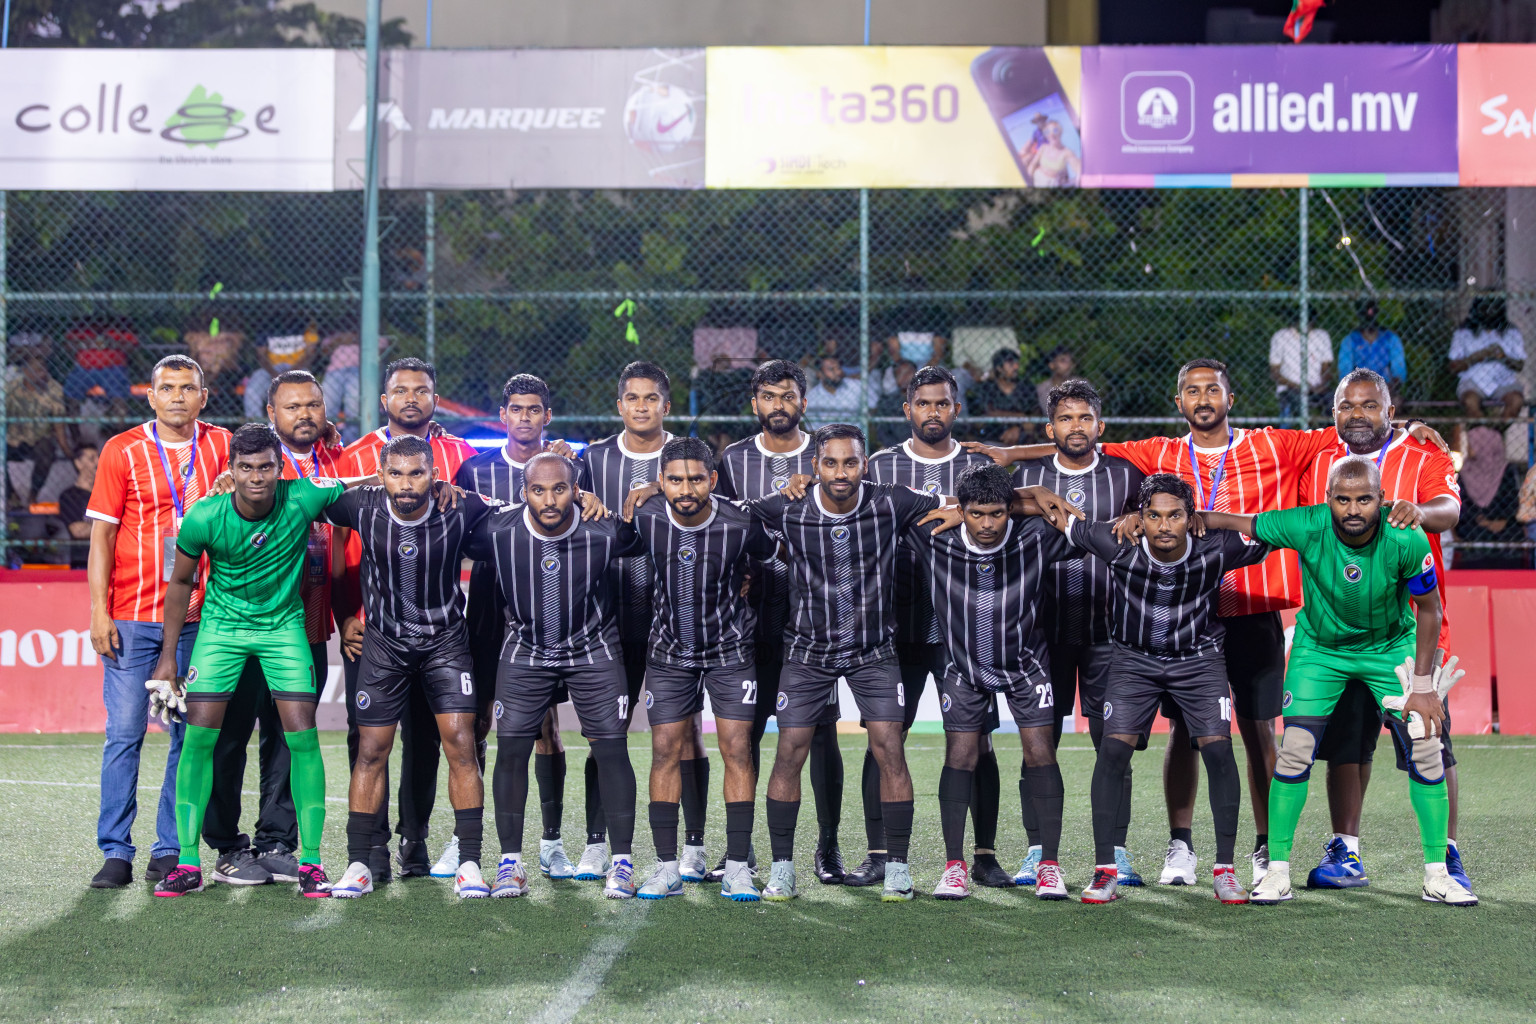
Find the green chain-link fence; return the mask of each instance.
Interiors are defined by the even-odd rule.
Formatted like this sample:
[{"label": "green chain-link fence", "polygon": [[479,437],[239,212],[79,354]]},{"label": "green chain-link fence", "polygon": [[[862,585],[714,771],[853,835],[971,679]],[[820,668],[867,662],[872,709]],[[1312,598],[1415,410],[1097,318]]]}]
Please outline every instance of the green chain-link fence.
[{"label": "green chain-link fence", "polygon": [[[659,361],[674,377],[673,426],[723,441],[751,432],[743,369],[754,355],[800,359],[815,373],[819,356],[835,349],[852,389],[868,384],[876,403],[858,402],[883,440],[903,436],[898,399],[885,398],[897,356],[931,359],[928,335],[944,339],[939,358],[972,382],[965,437],[1033,437],[1042,419],[1035,391],[1059,349],[1104,393],[1113,438],[1184,430],[1171,405],[1174,371],[1185,358],[1214,355],[1230,364],[1240,423],[1326,423],[1335,370],[1311,403],[1278,392],[1270,370],[1272,336],[1287,327],[1325,330],[1334,359],[1372,297],[1383,329],[1401,336],[1406,365],[1397,408],[1429,420],[1463,449],[1469,420],[1447,359],[1454,332],[1470,319],[1485,334],[1503,317],[1529,334],[1536,302],[1536,257],[1505,241],[1528,196],[1505,190],[1379,188],[1371,190],[1269,190],[385,193],[382,205],[384,359],[417,354],[436,363],[449,428],[491,437],[501,384],[511,372],[535,372],[553,386],[560,435],[591,439],[616,429],[612,386],[620,366],[634,357]],[[326,381],[331,415],[355,425],[359,400],[355,366],[363,205],[358,194],[8,193],[1,208],[0,335],[9,336],[7,405],[9,560],[70,557],[57,517],[31,508],[76,475],[57,450],[142,418],[143,398],[118,396],[115,373],[89,372],[103,349],[123,349],[128,382],[142,384],[160,356],[189,348],[213,369],[211,420],[235,424],[250,416],[239,390],[277,337]],[[1500,413],[1485,424],[1503,434],[1515,482],[1531,460],[1530,423]],[[1528,565],[1524,524],[1509,522],[1488,550]],[[1019,350],[1017,385],[987,383],[999,348]],[[1486,519],[1515,519],[1501,504]]]}]

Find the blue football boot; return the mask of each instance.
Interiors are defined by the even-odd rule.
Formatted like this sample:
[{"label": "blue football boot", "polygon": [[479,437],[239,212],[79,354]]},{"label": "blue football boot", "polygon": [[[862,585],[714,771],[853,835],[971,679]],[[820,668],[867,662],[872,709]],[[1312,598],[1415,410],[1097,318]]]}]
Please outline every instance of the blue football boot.
[{"label": "blue football boot", "polygon": [[1325,844],[1324,854],[1318,866],[1309,873],[1307,883],[1309,889],[1338,889],[1369,886],[1359,855],[1350,851],[1342,839],[1335,837]]}]

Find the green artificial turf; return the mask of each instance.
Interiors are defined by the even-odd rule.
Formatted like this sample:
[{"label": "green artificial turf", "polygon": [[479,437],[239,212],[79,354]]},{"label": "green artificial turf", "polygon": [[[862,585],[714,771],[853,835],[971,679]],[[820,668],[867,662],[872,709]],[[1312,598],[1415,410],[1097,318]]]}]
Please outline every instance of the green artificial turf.
[{"label": "green artificial turf", "polygon": [[[1272,908],[1218,906],[1206,885],[1175,890],[1150,885],[1109,906],[1038,902],[1027,891],[985,891],[963,903],[880,904],[877,890],[824,888],[809,873],[815,815],[807,786],[800,831],[801,898],[789,904],[734,904],[706,885],[661,903],[604,901],[597,883],[551,883],[536,875],[527,899],[458,901],[443,880],[399,881],[360,901],[303,900],[292,886],[211,890],[175,900],[153,899],[142,881],[123,891],[93,891],[85,883],[100,864],[94,843],[100,739],[92,736],[6,736],[0,750],[0,1019],[22,1021],[639,1021],[1003,1020],[1098,1021],[1529,1021],[1536,1010],[1533,844],[1536,834],[1536,739],[1462,739],[1461,844],[1483,905],[1457,911],[1421,902],[1419,848],[1402,778],[1384,742],[1365,814],[1364,856],[1371,888],[1341,893],[1301,893],[1293,904]],[[930,891],[943,865],[935,796],[943,749],[938,736],[916,735],[910,751],[918,798],[913,869],[921,894]],[[1092,853],[1087,796],[1093,756],[1084,736],[1067,736],[1061,757],[1068,795],[1062,862],[1075,893],[1086,880]],[[1142,872],[1154,880],[1166,840],[1159,775],[1160,739],[1136,760],[1137,792],[1130,843]],[[345,867],[343,748],[337,735],[323,739],[331,798],[324,852],[333,878]],[[1011,870],[1024,848],[1016,791],[1017,739],[999,735],[1004,797],[1000,853]],[[851,867],[864,845],[859,789],[862,738],[846,734],[842,842]],[[1327,828],[1320,769],[1297,844],[1295,878],[1304,879]],[[581,738],[572,734],[565,828],[573,860],[582,844]],[[630,742],[642,788],[636,849],[643,877],[651,865],[644,793],[649,757],[644,735]],[[1213,846],[1203,791],[1194,834],[1205,879]],[[711,859],[724,848],[718,760],[708,840]],[[433,822],[433,854],[453,826],[445,779]],[[141,791],[139,873],[151,839],[154,791]],[[157,733],[146,743],[144,782],[158,778],[166,741]],[[1252,842],[1246,791],[1240,849]],[[767,859],[766,831],[759,815],[756,849]],[[536,841],[537,793],[530,807],[529,843]],[[498,848],[487,815],[487,861]],[[254,751],[246,789],[255,789]]]}]

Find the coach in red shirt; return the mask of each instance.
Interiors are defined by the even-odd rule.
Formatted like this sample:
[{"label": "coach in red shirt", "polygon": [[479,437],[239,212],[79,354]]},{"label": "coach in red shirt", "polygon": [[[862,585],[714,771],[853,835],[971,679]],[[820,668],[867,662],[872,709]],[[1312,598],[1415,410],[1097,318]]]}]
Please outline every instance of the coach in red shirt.
[{"label": "coach in red shirt", "polygon": [[[107,717],[102,767],[98,844],[106,860],[90,884],[98,888],[117,888],[132,882],[131,863],[136,851],[130,832],[136,816],[140,755],[147,727],[148,697],[145,684],[159,657],[163,634],[163,606],[175,537],[187,507],[207,491],[228,462],[229,431],[198,421],[208,395],[200,366],[189,357],[172,354],[155,365],[147,398],[156,418],[111,438],[103,447],[86,515],[92,522],[88,572],[91,601],[91,641],[103,664],[103,694]],[[180,850],[175,825],[175,780],[184,726],[170,726],[171,743],[159,796],[155,838],[145,879],[156,882],[177,863]],[[195,637],[202,596],[199,580],[177,648],[178,670],[185,672]]]}]

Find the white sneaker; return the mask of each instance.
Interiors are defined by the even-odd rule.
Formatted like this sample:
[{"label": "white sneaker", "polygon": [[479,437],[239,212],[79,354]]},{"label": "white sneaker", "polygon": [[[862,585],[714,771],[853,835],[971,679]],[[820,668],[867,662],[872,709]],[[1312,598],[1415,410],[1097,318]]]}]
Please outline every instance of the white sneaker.
[{"label": "white sneaker", "polygon": [[771,865],[767,884],[761,893],[761,900],[772,902],[787,901],[798,897],[798,892],[795,868],[792,861],[774,861]]},{"label": "white sneaker", "polygon": [[1015,886],[1031,886],[1037,883],[1037,871],[1042,855],[1042,847],[1035,845],[1028,848],[1026,855],[1019,869],[1014,876]]},{"label": "white sneaker", "polygon": [[455,877],[455,893],[462,898],[483,898],[490,896],[490,888],[483,877],[479,865],[472,861],[466,861],[459,864]]},{"label": "white sneaker", "polygon": [[1269,866],[1269,849],[1266,842],[1254,850],[1250,857],[1252,867],[1251,888],[1258,886]]},{"label": "white sneaker", "polygon": [[1088,904],[1106,904],[1117,900],[1121,897],[1118,892],[1118,872],[1115,864],[1096,866],[1092,879],[1081,895],[1081,902]]},{"label": "white sneaker", "polygon": [[576,876],[576,868],[569,860],[563,848],[563,841],[559,838],[552,840],[541,840],[539,864],[541,872],[552,880],[569,880]]},{"label": "white sneaker", "polygon": [[691,883],[700,883],[706,880],[709,870],[705,849],[702,845],[698,846],[684,845],[678,864],[681,881]]},{"label": "white sneaker", "polygon": [[444,878],[455,877],[460,864],[459,841],[457,835],[451,836],[440,857],[432,866],[430,870],[430,876],[436,878]]},{"label": "white sneaker", "polygon": [[1159,882],[1165,885],[1195,885],[1198,859],[1188,844],[1181,840],[1170,840]]},{"label": "white sneaker", "polygon": [[612,867],[605,885],[603,895],[611,899],[627,899],[635,896],[637,891],[633,865],[627,857],[621,855],[613,858]]},{"label": "white sneaker", "polygon": [[1221,903],[1231,905],[1245,904],[1249,902],[1249,894],[1242,889],[1234,869],[1231,865],[1217,865],[1213,871],[1213,887],[1215,896]]},{"label": "white sneaker", "polygon": [[639,898],[649,900],[658,900],[684,893],[683,879],[679,875],[678,862],[658,862],[649,879],[635,892]]},{"label": "white sneaker", "polygon": [[355,898],[373,892],[372,876],[367,864],[360,862],[351,862],[342,878],[332,885],[331,896],[339,898]]},{"label": "white sneaker", "polygon": [[947,863],[944,871],[933,892],[933,898],[941,900],[957,901],[967,898],[969,894],[967,866],[963,860],[955,860]]},{"label": "white sneaker", "polygon": [[1472,892],[1449,874],[1446,864],[1442,862],[1434,864],[1426,864],[1422,897],[1424,901],[1459,907],[1474,907],[1478,905],[1478,899]]},{"label": "white sneaker", "polygon": [[490,896],[494,898],[506,898],[524,896],[528,890],[527,875],[520,857],[512,854],[504,854],[499,862],[494,886],[490,889]]},{"label": "white sneaker", "polygon": [[1056,901],[1069,899],[1069,894],[1059,864],[1051,861],[1043,861],[1038,866],[1037,873],[1036,894],[1038,899]]},{"label": "white sneaker", "polygon": [[905,862],[888,861],[881,896],[882,902],[902,902],[911,901],[914,897],[914,887],[909,864]]},{"label": "white sneaker", "polygon": [[1254,886],[1249,895],[1249,902],[1258,905],[1272,905],[1295,899],[1291,884],[1289,863],[1282,861],[1271,861],[1265,874],[1258,884]]},{"label": "white sneaker", "polygon": [[753,870],[747,862],[726,861],[721,884],[721,896],[736,902],[759,902],[760,894],[753,882]]},{"label": "white sneaker", "polygon": [[604,879],[608,876],[610,865],[608,846],[606,842],[587,845],[573,875],[576,880],[595,880]]}]

